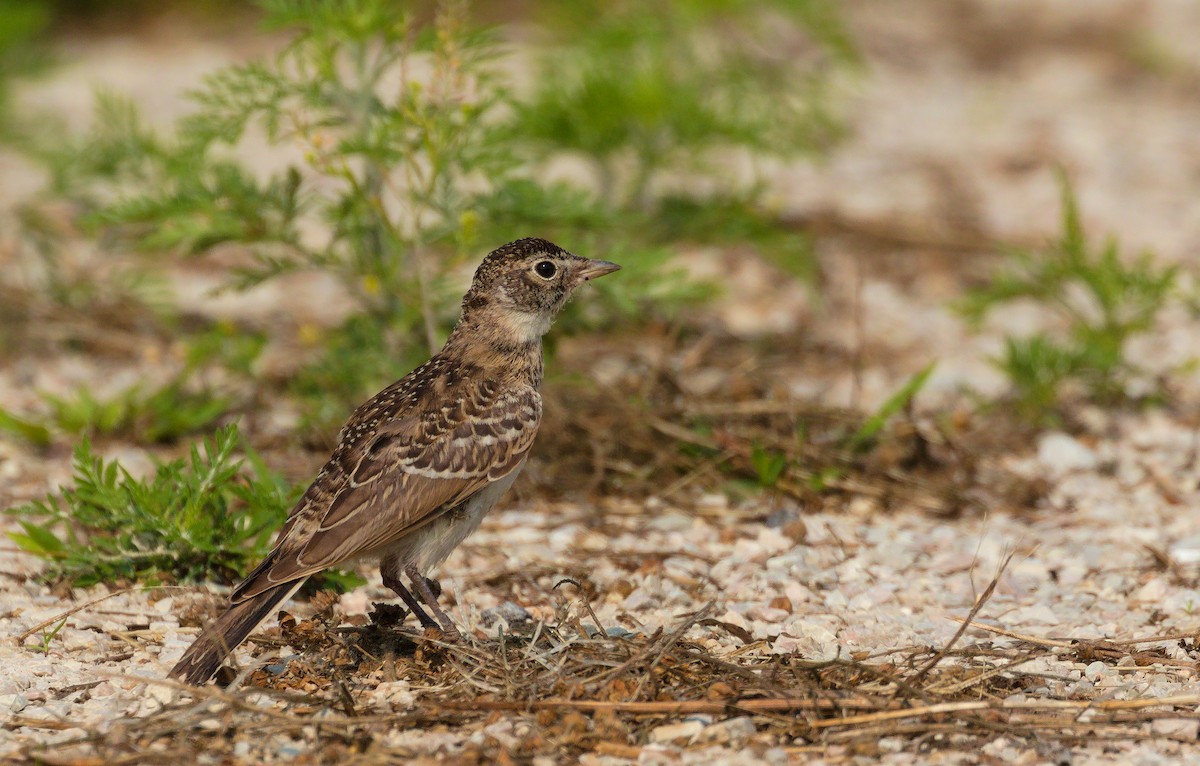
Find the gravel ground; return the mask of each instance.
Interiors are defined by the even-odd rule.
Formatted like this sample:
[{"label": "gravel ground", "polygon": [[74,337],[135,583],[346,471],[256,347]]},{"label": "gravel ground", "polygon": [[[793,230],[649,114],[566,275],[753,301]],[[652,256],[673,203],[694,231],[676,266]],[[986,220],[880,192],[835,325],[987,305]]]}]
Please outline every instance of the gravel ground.
[{"label": "gravel ground", "polygon": [[[1042,650],[1012,673],[1036,681],[1009,697],[1014,704],[1041,694],[1111,701],[1185,695],[1200,714],[1196,643],[1170,639],[1135,645],[1141,651],[1160,649],[1152,664],[1139,664],[1131,643],[1116,660],[1084,659],[1061,639],[1128,639],[1198,633],[1200,600],[1199,433],[1190,420],[1162,411],[1132,413],[1084,412],[1090,437],[1051,433],[1001,461],[1009,471],[1050,481],[1049,498],[1036,508],[1001,508],[947,520],[913,508],[884,512],[862,499],[805,515],[781,500],[768,507],[729,506],[723,497],[703,497],[681,508],[656,499],[603,502],[601,508],[530,501],[495,514],[442,568],[455,619],[489,636],[512,593],[535,618],[553,620],[563,606],[558,580],[584,576],[596,587],[592,604],[601,623],[646,633],[711,604],[713,617],[764,640],[757,653],[795,653],[814,661],[948,643],[1009,554],[1012,558],[974,621],[1018,636],[972,627],[960,641],[1001,650],[1033,646]],[[1061,163],[1076,182],[1087,228],[1194,269],[1200,210],[1200,105],[1191,89],[1200,71],[1200,7],[1182,0],[1089,3],[963,2],[940,5],[908,1],[848,4],[870,67],[851,84],[853,134],[825,164],[780,171],[779,206],[802,216],[829,210],[852,222],[900,222],[936,238],[966,233],[1016,242],[1036,241],[1056,230],[1058,210],[1053,168]],[[27,578],[39,565],[6,545],[0,551],[0,712],[0,757],[14,757],[32,745],[68,742],[161,711],[183,693],[159,681],[195,634],[179,617],[206,597],[170,589],[109,595],[103,586],[64,595]],[[987,362],[1003,326],[1035,326],[1043,319],[1027,309],[1000,314],[982,335],[972,336],[945,307],[954,285],[933,271],[908,280],[864,262],[851,237],[834,235],[819,244],[830,275],[829,304],[861,298],[861,330],[795,299],[783,317],[836,348],[886,350],[854,380],[847,370],[791,383],[795,394],[869,406],[895,388],[897,376],[940,360],[920,407],[931,414],[955,403],[964,383],[986,393],[1001,384]],[[1117,739],[1059,744],[997,735],[981,747],[938,735],[920,744],[883,736],[873,757],[885,763],[911,763],[916,746],[930,763],[1163,763],[1200,759],[1197,716],[1185,713],[1129,725]],[[162,116],[180,108],[174,90],[235,53],[229,44],[180,39],[168,46],[135,39],[77,45],[72,63],[24,94],[33,103],[77,109],[91,83],[106,82],[134,92]],[[662,722],[639,752],[586,756],[589,763],[853,762],[866,757],[834,743],[815,754],[733,722],[701,718]],[[69,477],[66,454],[38,455],[0,436],[0,505],[38,496]],[[453,757],[474,743],[523,736],[504,717],[457,730],[391,730],[375,745],[419,755]],[[31,390],[105,373],[85,358],[0,366],[0,401],[17,408],[32,401]],[[1195,356],[1200,327],[1181,310],[1133,353],[1153,371],[1169,370]],[[303,759],[320,750],[315,730],[239,740],[232,756],[245,762]],[[378,712],[406,710],[432,689],[393,680],[358,700]],[[9,204],[36,187],[20,162],[0,157],[0,201]],[[739,638],[695,626],[685,636],[719,655],[739,651]],[[735,332],[750,329],[770,313],[735,301],[721,311]],[[342,598],[338,608],[352,618],[385,594],[373,584]],[[43,653],[37,630],[20,645],[13,639],[77,606]],[[1181,403],[1200,401],[1196,378],[1176,379]],[[496,585],[504,572],[521,585]],[[242,648],[242,666],[257,662]]]}]

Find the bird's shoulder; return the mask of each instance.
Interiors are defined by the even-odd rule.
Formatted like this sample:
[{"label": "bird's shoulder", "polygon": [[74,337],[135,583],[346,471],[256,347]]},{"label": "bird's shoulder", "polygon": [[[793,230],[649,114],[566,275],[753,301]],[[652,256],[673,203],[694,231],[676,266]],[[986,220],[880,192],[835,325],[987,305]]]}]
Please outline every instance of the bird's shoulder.
[{"label": "bird's shoulder", "polygon": [[342,428],[332,454],[293,512],[322,513],[343,491],[368,484],[385,473],[406,473],[432,478],[454,478],[503,471],[516,456],[525,452],[540,424],[542,403],[536,380],[454,355],[438,354],[358,407]]},{"label": "bird's shoulder", "polygon": [[456,431],[471,429],[485,436],[506,427],[536,424],[541,414],[541,397],[536,384],[506,370],[453,355],[439,354],[380,392],[356,409],[341,430],[332,460],[347,466],[357,463],[364,453],[378,453],[386,447],[400,449],[414,457],[422,450]]}]

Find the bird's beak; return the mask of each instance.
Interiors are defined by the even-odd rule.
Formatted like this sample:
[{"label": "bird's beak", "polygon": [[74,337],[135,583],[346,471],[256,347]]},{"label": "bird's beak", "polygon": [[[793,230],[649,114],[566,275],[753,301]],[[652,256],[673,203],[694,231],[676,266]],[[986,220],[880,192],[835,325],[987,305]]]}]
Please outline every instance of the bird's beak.
[{"label": "bird's beak", "polygon": [[600,260],[589,260],[576,274],[577,281],[581,282],[600,277],[619,270],[621,266],[611,262]]}]

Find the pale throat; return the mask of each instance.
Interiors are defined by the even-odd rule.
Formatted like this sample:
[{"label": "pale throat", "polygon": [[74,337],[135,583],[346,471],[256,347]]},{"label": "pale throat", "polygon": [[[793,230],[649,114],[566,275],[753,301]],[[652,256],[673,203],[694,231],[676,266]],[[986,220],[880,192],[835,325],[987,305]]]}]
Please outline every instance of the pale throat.
[{"label": "pale throat", "polygon": [[536,313],[516,310],[496,311],[491,318],[494,322],[498,331],[504,336],[511,339],[514,344],[521,345],[531,344],[540,340],[550,329],[553,319],[548,313],[540,312]]}]

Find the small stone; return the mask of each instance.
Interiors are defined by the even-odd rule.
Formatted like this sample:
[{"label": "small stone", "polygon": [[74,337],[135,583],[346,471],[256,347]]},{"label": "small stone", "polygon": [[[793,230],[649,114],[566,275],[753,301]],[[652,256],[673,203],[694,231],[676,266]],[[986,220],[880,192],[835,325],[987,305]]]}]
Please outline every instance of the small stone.
[{"label": "small stone", "polygon": [[1071,436],[1060,432],[1051,432],[1042,437],[1038,445],[1038,460],[1053,476],[1060,477],[1068,473],[1093,469],[1098,465],[1098,459],[1095,452]]},{"label": "small stone", "polygon": [[650,732],[649,738],[652,743],[666,744],[671,743],[686,743],[691,741],[704,731],[705,723],[697,719],[690,719],[679,723],[669,724],[657,727]]},{"label": "small stone", "polygon": [[480,617],[481,624],[488,627],[501,621],[509,625],[517,624],[532,621],[532,616],[524,607],[511,601],[506,601],[498,606],[483,610]]},{"label": "small stone", "polygon": [[769,601],[769,606],[774,609],[782,610],[790,614],[793,610],[793,605],[790,599],[785,596],[776,596]]},{"label": "small stone", "polygon": [[1165,597],[1168,589],[1168,584],[1165,579],[1156,577],[1150,580],[1137,591],[1134,598],[1139,601],[1148,602],[1159,602]]},{"label": "small stone", "polygon": [[389,682],[382,682],[370,693],[369,698],[372,707],[383,712],[390,712],[395,709],[411,709],[415,703],[415,697],[407,680],[400,680]]},{"label": "small stone", "polygon": [[650,606],[655,603],[655,598],[644,588],[637,588],[623,600],[623,607],[628,610],[633,611],[641,609]]},{"label": "small stone", "polygon": [[762,622],[775,623],[781,622],[789,617],[791,613],[783,609],[769,606],[756,605],[751,607],[747,610],[746,615],[750,619]]},{"label": "small stone", "polygon": [[710,493],[701,495],[696,502],[697,509],[703,512],[720,512],[728,509],[729,500],[726,495],[719,493]]},{"label": "small stone", "polygon": [[1103,676],[1107,670],[1107,666],[1104,662],[1098,661],[1094,661],[1087,666],[1084,671],[1084,676],[1090,681],[1094,682]]},{"label": "small stone", "polygon": [[784,524],[780,530],[784,536],[790,539],[797,544],[805,543],[807,536],[807,527],[805,523],[802,519],[797,518]]},{"label": "small stone", "polygon": [[60,631],[56,637],[67,651],[78,651],[91,649],[101,642],[108,639],[94,632],[69,628]]},{"label": "small stone", "polygon": [[647,528],[663,532],[680,531],[684,531],[690,528],[695,523],[695,519],[690,515],[678,512],[668,512],[657,515],[647,523]]},{"label": "small stone", "polygon": [[902,752],[906,742],[903,738],[894,736],[881,738],[878,742],[878,746],[881,752],[888,753],[897,753]]},{"label": "small stone", "polygon": [[1172,559],[1177,563],[1183,565],[1189,565],[1200,563],[1200,535],[1190,535],[1177,540],[1169,546],[1169,552]]},{"label": "small stone", "polygon": [[367,614],[371,606],[370,599],[366,589],[360,588],[348,592],[342,595],[339,600],[338,608],[343,614],[352,615]]},{"label": "small stone", "polygon": [[0,710],[6,710],[12,713],[17,713],[24,709],[28,704],[28,700],[23,694],[6,694],[0,696]]},{"label": "small stone", "polygon": [[706,727],[696,736],[696,741],[711,744],[729,743],[736,746],[740,745],[756,733],[757,729],[752,719],[746,716],[729,719]]},{"label": "small stone", "polygon": [[834,660],[841,653],[836,634],[820,622],[799,619],[792,622],[785,633],[781,633],[772,646],[773,652],[778,653],[800,652],[806,659],[820,661]]},{"label": "small stone", "polygon": [[1057,625],[1061,623],[1060,617],[1056,613],[1050,606],[1043,604],[1036,604],[1016,610],[1015,614],[1013,619],[1023,623],[1033,623],[1047,625]]},{"label": "small stone", "polygon": [[518,741],[514,734],[514,723],[510,720],[500,720],[484,727],[481,733],[487,738],[494,740],[505,749],[511,752],[515,749]]},{"label": "small stone", "polygon": [[279,755],[282,759],[293,759],[303,754],[306,747],[304,741],[289,740],[280,745],[277,751]]},{"label": "small stone", "polygon": [[1156,735],[1170,737],[1183,741],[1195,742],[1200,734],[1200,720],[1192,719],[1175,719],[1165,718],[1152,721],[1152,730]]},{"label": "small stone", "polygon": [[146,688],[146,692],[151,698],[164,705],[169,703],[174,699],[176,692],[175,688],[155,683],[149,683]]}]

